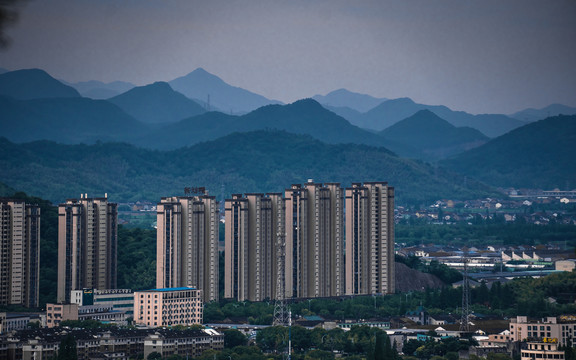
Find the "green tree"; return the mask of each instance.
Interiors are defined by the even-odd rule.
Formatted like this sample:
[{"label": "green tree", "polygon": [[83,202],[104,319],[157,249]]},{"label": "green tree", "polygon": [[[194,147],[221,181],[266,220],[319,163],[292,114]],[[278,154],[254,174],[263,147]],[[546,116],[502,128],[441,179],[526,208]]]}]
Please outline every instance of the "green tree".
[{"label": "green tree", "polygon": [[228,330],[224,330],[224,347],[227,348],[233,348],[237,346],[241,346],[246,345],[247,339],[245,335],[240,331],[236,329],[226,329]]},{"label": "green tree", "polygon": [[147,356],[147,360],[160,360],[162,359],[162,355],[158,352],[152,352]]},{"label": "green tree", "polygon": [[58,352],[57,360],[77,360],[78,358],[76,342],[75,338],[72,334],[68,334],[61,342],[59,347]]}]

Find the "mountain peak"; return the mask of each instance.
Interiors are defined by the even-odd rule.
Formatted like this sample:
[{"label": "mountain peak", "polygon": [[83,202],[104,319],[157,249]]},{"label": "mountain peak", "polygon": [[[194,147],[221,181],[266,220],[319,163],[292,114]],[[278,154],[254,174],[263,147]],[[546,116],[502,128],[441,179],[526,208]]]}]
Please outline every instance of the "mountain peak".
[{"label": "mountain peak", "polygon": [[174,79],[169,82],[173,89],[183,94],[189,98],[209,102],[212,109],[219,109],[223,111],[237,114],[249,112],[263,106],[271,104],[279,103],[278,101],[270,100],[262,96],[241,88],[230,85],[225,82],[217,76],[212,74],[202,68],[198,68],[187,75]]},{"label": "mountain peak", "polygon": [[199,115],[205,111],[199,104],[176,91],[166,82],[155,82],[141,87],[136,87],[124,93],[107,100],[117,105],[130,115],[139,120],[148,123],[164,123],[175,122],[189,117]]},{"label": "mountain peak", "polygon": [[165,91],[168,90],[172,92],[174,91],[170,85],[166,82],[160,81],[147,85],[146,85],[141,88],[156,89]]},{"label": "mountain peak", "polygon": [[325,109],[317,102],[317,101],[311,98],[305,98],[296,101],[289,105],[299,106],[314,107]]},{"label": "mountain peak", "polygon": [[189,78],[193,79],[197,81],[216,81],[225,84],[225,83],[222,79],[200,67],[198,68],[184,76],[183,78]]},{"label": "mountain peak", "polygon": [[42,69],[23,69],[0,74],[0,95],[5,95],[17,99],[23,100],[43,98],[55,98],[60,97],[64,98],[75,97],[80,97],[80,94],[73,88],[55,79]]},{"label": "mountain peak", "polygon": [[382,98],[376,98],[369,95],[352,92],[344,88],[340,88],[331,92],[324,96],[320,95],[316,95],[312,98],[320,103],[320,104],[332,107],[346,107],[359,112],[365,112],[377,106],[388,99]]}]

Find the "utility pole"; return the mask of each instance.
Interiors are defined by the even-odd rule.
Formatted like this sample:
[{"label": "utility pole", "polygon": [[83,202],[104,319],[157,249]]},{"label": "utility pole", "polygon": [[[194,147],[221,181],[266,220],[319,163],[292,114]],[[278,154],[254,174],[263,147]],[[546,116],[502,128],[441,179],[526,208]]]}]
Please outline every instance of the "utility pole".
[{"label": "utility pole", "polygon": [[466,254],[465,254],[463,259],[464,267],[462,289],[462,313],[460,325],[460,331],[465,332],[470,332],[469,315],[469,291],[470,293],[469,284],[468,269],[467,265],[468,261]]}]

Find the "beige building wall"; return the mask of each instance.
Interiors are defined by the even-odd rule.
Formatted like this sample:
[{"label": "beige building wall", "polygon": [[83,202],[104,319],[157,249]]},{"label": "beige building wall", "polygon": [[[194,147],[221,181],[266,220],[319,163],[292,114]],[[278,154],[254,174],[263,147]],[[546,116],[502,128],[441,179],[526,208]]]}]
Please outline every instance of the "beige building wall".
[{"label": "beige building wall", "polygon": [[344,294],[343,231],[343,192],[338,183],[321,184],[310,181],[303,186],[295,185],[285,191],[286,209],[286,263],[285,267],[286,279],[286,297],[317,297],[338,296]]},{"label": "beige building wall", "polygon": [[549,359],[564,360],[565,358],[565,351],[558,349],[558,344],[554,342],[545,341],[547,342],[527,342],[524,346],[521,351],[521,360]]},{"label": "beige building wall", "polygon": [[79,304],[46,304],[46,324],[48,328],[59,326],[62,321],[71,320],[78,320],[78,316]]},{"label": "beige building wall", "polygon": [[170,197],[163,198],[157,206],[157,273],[156,284],[157,288],[169,288],[186,286],[198,288],[203,291],[205,301],[219,300],[218,277],[219,269],[218,265],[219,217],[218,204],[213,196],[202,196]]},{"label": "beige building wall", "polygon": [[134,292],[134,320],[136,324],[145,325],[149,327],[159,327],[181,325],[187,326],[197,324],[202,324],[203,312],[202,290],[189,287],[181,287],[177,288],[168,288]]},{"label": "beige building wall", "polygon": [[227,298],[234,298],[240,301],[245,301],[248,297],[248,255],[249,227],[248,200],[240,194],[232,194],[232,198],[225,200],[225,248],[224,252],[225,256],[224,277],[224,296]]},{"label": "beige building wall", "polygon": [[257,194],[246,194],[244,198],[239,194],[233,194],[231,199],[226,200],[225,207],[225,297],[234,298],[240,301],[246,300],[261,301],[267,298],[272,299],[276,298],[277,270],[277,244],[281,236],[283,241],[284,202],[281,194],[274,193],[270,194],[255,193]]},{"label": "beige building wall", "polygon": [[39,287],[40,241],[40,208],[36,205],[26,204],[23,200],[9,199],[0,199],[0,277],[2,281],[0,285],[0,305],[17,304],[29,307],[38,307]]},{"label": "beige building wall", "polygon": [[573,343],[576,336],[576,317],[570,316],[566,317],[566,319],[553,317],[548,317],[537,320],[531,320],[526,316],[517,316],[516,318],[512,318],[509,326],[509,330],[511,334],[511,338],[515,341],[524,341],[528,339],[541,339],[546,338],[553,339],[557,339],[559,345],[563,346],[567,344],[568,342]]},{"label": "beige building wall", "polygon": [[573,271],[576,267],[576,260],[559,260],[555,262],[555,270],[560,271],[565,271],[569,272]]},{"label": "beige building wall", "polygon": [[388,186],[386,182],[368,182],[363,184],[354,182],[351,187],[346,189],[346,295],[367,294],[386,294],[395,292],[394,232],[394,189]]},{"label": "beige building wall", "polygon": [[58,258],[58,283],[57,300],[61,303],[69,303],[71,291],[86,288],[115,289],[117,285],[117,204],[108,202],[107,197],[99,198],[92,198],[82,195],[80,199],[70,199],[65,203],[59,205]]}]

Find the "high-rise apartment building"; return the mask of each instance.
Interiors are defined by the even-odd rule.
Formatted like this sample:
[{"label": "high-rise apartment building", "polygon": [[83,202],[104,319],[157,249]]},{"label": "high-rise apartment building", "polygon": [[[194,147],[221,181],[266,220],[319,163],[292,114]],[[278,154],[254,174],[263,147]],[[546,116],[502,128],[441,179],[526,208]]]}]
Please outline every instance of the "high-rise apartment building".
[{"label": "high-rise apartment building", "polygon": [[204,301],[218,300],[219,296],[218,284],[219,278],[219,255],[218,251],[219,231],[219,213],[218,204],[214,196],[204,195],[200,196],[170,197],[162,198],[157,207],[157,253],[156,288],[193,287],[202,290]]},{"label": "high-rise apartment building", "polygon": [[36,205],[26,204],[24,200],[8,199],[0,199],[0,305],[19,304],[28,307],[37,307],[39,299],[40,228],[40,208]]},{"label": "high-rise apartment building", "polygon": [[256,193],[247,195],[233,194],[231,199],[225,200],[225,260],[224,293],[225,297],[240,300],[261,301],[267,298],[272,299],[276,298],[276,288],[278,276],[276,259],[278,241],[284,241],[285,232],[284,227],[284,201],[281,193],[272,193],[266,194]]},{"label": "high-rise apartment building", "polygon": [[369,294],[386,294],[395,292],[394,239],[394,188],[389,186],[384,182],[367,182],[363,183],[354,183],[346,191],[346,295]]},{"label": "high-rise apartment building", "polygon": [[285,285],[286,297],[323,297],[343,295],[345,279],[344,274],[344,254],[343,243],[344,221],[343,190],[338,183],[315,183],[310,179],[304,186],[296,184],[285,190],[286,253],[285,258]]},{"label": "high-rise apartment building", "polygon": [[70,303],[70,295],[72,290],[80,290],[84,288],[113,289],[117,288],[117,204],[108,202],[107,196],[100,198],[89,198],[86,193],[79,199],[69,199],[64,203],[59,205],[58,258],[58,280],[57,299],[59,303]]}]

